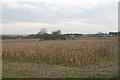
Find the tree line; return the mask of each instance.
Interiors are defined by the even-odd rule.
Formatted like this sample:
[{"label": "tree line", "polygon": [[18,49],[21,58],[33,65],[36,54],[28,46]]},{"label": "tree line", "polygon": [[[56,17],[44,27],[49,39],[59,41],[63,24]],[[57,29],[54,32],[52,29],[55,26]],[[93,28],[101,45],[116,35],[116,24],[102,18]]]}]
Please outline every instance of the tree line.
[{"label": "tree line", "polygon": [[18,35],[20,36],[16,36],[2,35],[1,38],[4,39],[37,39],[35,38],[42,40],[56,40],[57,39],[66,40],[66,38],[69,39],[73,39],[74,41],[74,38],[79,37],[77,38],[84,37],[115,37],[120,36],[120,32],[109,32],[108,34],[106,33],[99,32],[95,34],[81,34],[75,33],[77,34],[73,33],[75,34],[63,34],[62,35],[61,30],[57,30],[50,33],[52,34],[47,33],[47,30],[43,28],[36,34],[32,34],[27,36],[22,36]]}]

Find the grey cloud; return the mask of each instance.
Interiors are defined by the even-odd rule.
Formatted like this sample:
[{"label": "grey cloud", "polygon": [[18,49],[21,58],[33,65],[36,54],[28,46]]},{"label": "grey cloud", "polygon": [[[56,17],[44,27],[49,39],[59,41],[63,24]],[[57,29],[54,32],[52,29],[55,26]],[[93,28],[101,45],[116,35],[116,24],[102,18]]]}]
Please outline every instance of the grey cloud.
[{"label": "grey cloud", "polygon": [[[106,23],[105,21],[108,17],[113,16],[117,14],[117,4],[106,5],[102,5],[102,4],[95,7],[91,9],[83,10],[81,8],[67,8],[65,7],[59,10],[53,11],[48,8],[50,7],[45,5],[47,4],[43,3],[36,4],[34,3],[19,3],[22,4],[29,4],[31,5],[41,7],[37,10],[24,8],[12,8],[9,6],[3,6],[3,21],[5,22],[9,21],[12,22],[39,22],[52,23],[56,22],[55,23],[60,21],[63,20],[63,21],[69,19],[86,19],[90,21],[90,22],[94,21],[92,22],[99,23]],[[82,12],[80,11],[82,10]]]},{"label": "grey cloud", "polygon": [[[109,27],[108,31],[109,30],[116,29],[117,25],[117,19],[116,15],[118,14],[117,9],[117,4],[116,2],[109,4],[98,4],[91,8],[84,8],[77,6],[64,6],[66,5],[58,6],[57,5],[53,6],[49,5],[44,2],[37,3],[31,2],[27,3],[27,2],[25,3],[19,3],[17,4],[24,5],[22,4],[27,5],[35,6],[35,8],[30,8],[18,7],[12,7],[9,5],[7,5],[3,6],[3,12],[2,10],[3,15],[2,20],[3,18],[3,23],[7,24],[8,23],[25,22],[31,22],[46,23],[55,24],[60,22],[71,21],[79,21],[86,22],[88,24],[94,24],[103,25],[107,27],[105,27],[100,29],[104,31],[104,29]],[[78,24],[75,29],[72,25],[71,28],[69,26],[65,26],[59,27],[64,32],[71,31],[69,30],[78,31],[82,31],[80,32],[88,31],[89,33],[89,29],[91,32],[95,31],[95,29],[92,29],[92,28],[96,28],[91,26],[83,29],[85,29],[84,31]],[[38,28],[36,29],[32,29],[28,31],[34,30],[34,33],[37,29],[38,30]],[[98,32],[100,28],[96,29]]]}]

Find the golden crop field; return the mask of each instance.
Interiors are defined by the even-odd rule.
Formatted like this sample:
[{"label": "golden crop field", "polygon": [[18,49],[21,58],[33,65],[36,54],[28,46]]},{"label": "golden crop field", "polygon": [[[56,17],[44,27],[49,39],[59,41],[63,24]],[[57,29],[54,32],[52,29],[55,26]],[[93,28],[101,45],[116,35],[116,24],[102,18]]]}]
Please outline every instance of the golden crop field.
[{"label": "golden crop field", "polygon": [[28,39],[24,40],[25,39],[11,40],[3,40],[2,43],[2,55],[3,59],[23,60],[33,61],[44,62],[52,64],[62,64],[71,66],[75,66],[79,67],[85,64],[88,64],[93,63],[98,60],[99,60],[104,57],[109,58],[117,54],[118,49],[117,48],[118,45],[117,38],[80,38],[82,39],[68,40],[56,40],[40,41],[36,41],[36,39],[31,39],[33,40]]}]

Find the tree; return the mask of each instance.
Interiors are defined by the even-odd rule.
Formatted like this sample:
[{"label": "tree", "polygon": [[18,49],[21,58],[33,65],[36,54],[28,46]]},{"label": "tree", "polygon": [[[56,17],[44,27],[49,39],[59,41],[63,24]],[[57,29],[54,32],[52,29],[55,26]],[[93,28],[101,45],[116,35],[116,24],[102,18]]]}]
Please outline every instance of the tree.
[{"label": "tree", "polygon": [[52,39],[54,40],[62,38],[61,37],[61,30],[56,30],[58,31],[53,31],[52,34]]},{"label": "tree", "polygon": [[40,31],[40,32],[37,33],[37,36],[40,37],[41,40],[47,40],[47,36],[48,34],[46,29],[44,28],[43,27]]},{"label": "tree", "polygon": [[42,28],[40,32],[37,33],[37,37],[40,37],[41,40],[52,40],[61,39],[61,37],[64,41],[65,39],[65,37],[63,35],[62,37],[61,30],[53,31],[52,34],[48,34],[46,29],[44,29]]},{"label": "tree", "polygon": [[103,37],[104,33],[100,32],[98,32],[97,35],[99,37]]},{"label": "tree", "polygon": [[36,33],[39,34],[41,34],[39,35],[47,33],[47,30],[44,28],[42,28],[40,32]]}]

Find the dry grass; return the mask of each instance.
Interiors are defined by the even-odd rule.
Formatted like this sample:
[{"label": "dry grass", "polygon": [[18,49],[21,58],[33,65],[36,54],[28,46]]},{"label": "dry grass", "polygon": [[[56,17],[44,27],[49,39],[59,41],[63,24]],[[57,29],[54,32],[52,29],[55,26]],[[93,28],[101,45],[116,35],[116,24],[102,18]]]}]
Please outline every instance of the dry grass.
[{"label": "dry grass", "polygon": [[100,39],[94,38],[84,38],[86,39],[69,40],[64,41],[60,40],[43,41],[37,42],[37,41],[33,39],[34,40],[3,40],[2,43],[3,41],[2,48],[3,46],[2,53],[3,59],[23,60],[27,60],[38,61],[42,62],[43,61],[52,64],[61,64],[73,66],[78,66],[78,67],[83,65],[84,64],[94,63],[95,61],[100,59],[104,57],[108,57],[109,58],[117,53],[117,38],[104,38]]}]

